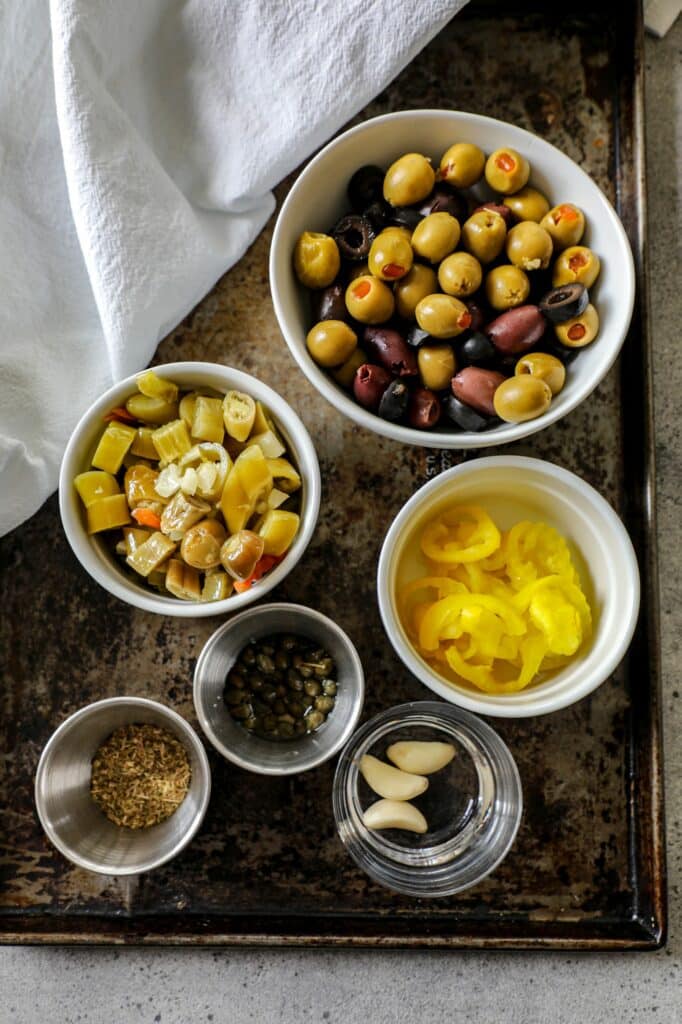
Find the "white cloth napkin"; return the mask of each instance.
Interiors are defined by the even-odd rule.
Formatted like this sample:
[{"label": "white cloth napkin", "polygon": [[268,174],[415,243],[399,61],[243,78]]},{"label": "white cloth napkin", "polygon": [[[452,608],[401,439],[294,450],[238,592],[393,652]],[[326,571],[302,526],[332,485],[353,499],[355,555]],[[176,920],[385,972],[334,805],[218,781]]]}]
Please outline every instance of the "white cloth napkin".
[{"label": "white cloth napkin", "polygon": [[81,413],[108,384],[145,366],[159,341],[243,253],[269,218],[275,204],[270,189],[382,89],[467,0],[184,0],[51,0],[48,10],[43,0],[0,0],[0,278],[1,398],[0,407],[0,535],[35,512],[56,485],[59,461],[69,435]]}]

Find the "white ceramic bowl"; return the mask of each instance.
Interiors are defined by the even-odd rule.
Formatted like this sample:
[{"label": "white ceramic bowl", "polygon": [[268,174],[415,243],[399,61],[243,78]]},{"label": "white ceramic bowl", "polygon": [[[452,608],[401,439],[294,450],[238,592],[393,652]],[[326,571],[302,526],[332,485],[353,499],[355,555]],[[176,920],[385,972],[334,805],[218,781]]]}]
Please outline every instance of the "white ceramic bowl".
[{"label": "white ceramic bowl", "polygon": [[82,504],[73,485],[75,475],[90,468],[90,459],[103,428],[103,417],[111,408],[123,405],[135,390],[136,374],[111,387],[83,415],[70,438],[61,465],[59,485],[60,514],[67,538],[81,565],[98,583],[115,596],[145,611],[181,617],[205,617],[237,611],[260,599],[282,581],[298,562],[312,537],[319,511],[321,487],[318,460],[308,432],[292,408],[272,389],[252,376],[228,367],[210,363],[182,362],[156,367],[160,374],[185,389],[208,387],[224,394],[231,389],[244,391],[263,403],[271,413],[296,463],[302,479],[299,531],[282,561],[249,590],[215,602],[188,602],[156,593],[149,587],[126,574],[101,536],[89,536],[85,530]]},{"label": "white ceramic bowl", "polygon": [[[405,443],[444,448],[479,448],[514,441],[540,430],[569,413],[594,390],[609,370],[617,356],[630,323],[634,299],[634,271],[631,251],[623,226],[602,191],[582,169],[552,145],[519,127],[479,115],[447,110],[416,110],[384,115],[358,125],[331,141],[304,169],[285,200],[274,231],[270,257],[270,286],[279,326],[297,363],[317,390],[340,411],[360,425],[385,436]],[[552,204],[572,201],[584,211],[588,225],[583,241],[601,257],[602,271],[592,291],[601,321],[599,338],[569,366],[566,385],[545,414],[522,424],[504,424],[478,434],[441,428],[425,432],[389,422],[365,410],[309,357],[304,340],[311,325],[306,292],[296,281],[291,259],[296,240],[304,230],[327,231],[348,208],[345,188],[351,176],[361,165],[373,163],[385,167],[405,152],[422,151],[437,163],[445,149],[457,140],[475,143],[488,153],[503,146],[514,147],[531,161],[531,183],[547,194]],[[485,185],[472,190],[482,201],[494,197]]]},{"label": "white ceramic bowl", "polygon": [[[392,645],[409,670],[439,696],[469,710],[490,716],[521,717],[544,714],[570,705],[593,691],[610,676],[625,654],[633,634],[639,610],[640,587],[637,560],[630,538],[615,511],[593,488],[576,475],[547,461],[515,456],[480,458],[446,471],[422,487],[404,505],[389,530],[383,544],[378,567],[378,600],[383,623]],[[468,684],[449,681],[439,674],[416,652],[401,622],[396,607],[396,593],[403,583],[426,574],[427,565],[419,550],[419,536],[426,522],[452,503],[481,504],[501,529],[508,529],[523,518],[543,522],[556,528],[569,542],[593,616],[593,634],[588,644],[563,669],[547,675],[547,679],[516,693],[498,695],[479,692]]]}]

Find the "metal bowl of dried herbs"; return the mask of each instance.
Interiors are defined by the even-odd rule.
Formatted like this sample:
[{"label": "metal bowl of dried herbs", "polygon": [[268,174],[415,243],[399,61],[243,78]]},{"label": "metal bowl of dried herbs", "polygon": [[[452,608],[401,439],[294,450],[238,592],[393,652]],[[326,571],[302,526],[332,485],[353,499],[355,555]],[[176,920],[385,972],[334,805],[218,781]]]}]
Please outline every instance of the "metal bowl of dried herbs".
[{"label": "metal bowl of dried herbs", "polygon": [[82,708],[60,725],[42,752],[36,775],[35,794],[38,816],[49,839],[64,856],[82,868],[109,875],[130,875],[148,871],[170,860],[188,844],[200,826],[209,801],[211,784],[210,771],[204,747],[195,732],[175,711],[145,698],[119,697],[103,700]]}]

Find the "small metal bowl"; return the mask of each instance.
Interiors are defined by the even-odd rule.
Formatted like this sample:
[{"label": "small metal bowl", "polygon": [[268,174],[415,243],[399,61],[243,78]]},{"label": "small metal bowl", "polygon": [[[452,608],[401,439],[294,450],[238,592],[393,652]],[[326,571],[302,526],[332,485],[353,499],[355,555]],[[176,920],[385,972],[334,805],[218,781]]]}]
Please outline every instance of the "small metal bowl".
[{"label": "small metal bowl", "polygon": [[[117,697],[99,701],[77,711],[59,726],[43,750],[36,773],[35,796],[38,817],[49,839],[64,856],[80,867],[99,873],[115,876],[132,875],[152,870],[173,858],[189,843],[201,825],[210,798],[211,778],[207,756],[201,741],[195,732],[175,711],[148,699],[131,697]],[[120,827],[110,822],[90,797],[91,761],[97,750],[116,728],[129,724],[149,723],[166,729],[182,742],[187,752],[191,768],[191,781],[187,795],[177,810],[161,824],[137,830]]]},{"label": "small metal bowl", "polygon": [[[194,675],[194,704],[201,727],[212,744],[226,759],[246,770],[265,775],[285,776],[310,770],[327,761],[343,747],[354,730],[362,709],[364,697],[364,674],[359,656],[348,636],[329,618],[307,607],[286,603],[273,603],[252,608],[230,619],[211,636],[199,656]],[[248,732],[230,716],[222,698],[226,676],[241,651],[251,641],[277,633],[291,633],[309,638],[325,648],[336,662],[338,688],[335,706],[327,721],[315,732],[286,741],[264,740]]]}]

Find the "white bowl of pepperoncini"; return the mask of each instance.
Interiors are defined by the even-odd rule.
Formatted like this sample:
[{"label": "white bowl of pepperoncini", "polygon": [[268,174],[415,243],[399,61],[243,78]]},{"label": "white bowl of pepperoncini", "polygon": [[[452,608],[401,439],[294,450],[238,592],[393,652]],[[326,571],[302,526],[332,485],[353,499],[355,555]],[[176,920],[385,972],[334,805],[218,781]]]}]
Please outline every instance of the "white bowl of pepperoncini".
[{"label": "white bowl of pepperoncini", "polygon": [[479,714],[503,717],[524,717],[549,713],[568,706],[595,690],[615,672],[631,641],[638,618],[640,594],[638,566],[632,543],[617,513],[588,483],[569,471],[546,461],[518,456],[480,458],[444,472],[417,491],[401,509],[385,537],[378,567],[378,602],[386,634],[408,669],[440,697]]}]

